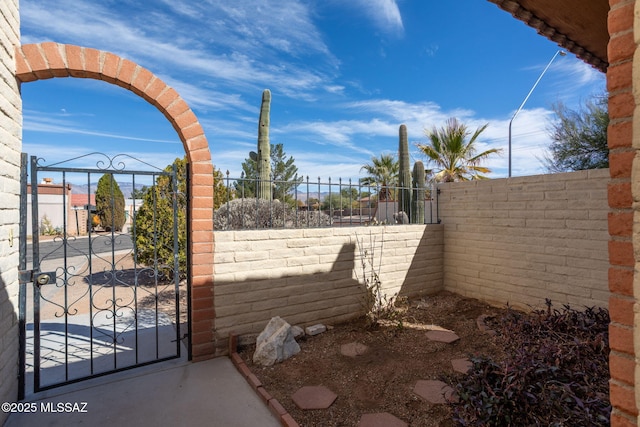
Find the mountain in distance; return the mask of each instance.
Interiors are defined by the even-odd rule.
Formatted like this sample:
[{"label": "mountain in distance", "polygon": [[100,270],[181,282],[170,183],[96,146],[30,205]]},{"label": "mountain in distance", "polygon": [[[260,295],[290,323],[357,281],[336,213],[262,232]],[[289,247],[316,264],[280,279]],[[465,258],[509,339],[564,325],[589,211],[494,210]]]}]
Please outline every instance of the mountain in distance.
[{"label": "mountain in distance", "polygon": [[[70,184],[72,188],[72,194],[95,194],[97,187],[97,182],[94,182],[89,185],[85,184]],[[123,194],[125,199],[130,198],[133,191],[134,187],[132,182],[118,182],[118,185]],[[136,183],[135,188],[140,191],[145,185]]]}]

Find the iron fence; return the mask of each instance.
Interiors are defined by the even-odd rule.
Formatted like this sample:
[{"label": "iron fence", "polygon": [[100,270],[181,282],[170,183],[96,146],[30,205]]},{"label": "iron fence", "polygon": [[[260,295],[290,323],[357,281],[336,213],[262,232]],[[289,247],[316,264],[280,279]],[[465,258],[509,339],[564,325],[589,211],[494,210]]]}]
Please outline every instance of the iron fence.
[{"label": "iron fence", "polygon": [[[256,190],[260,181],[256,178],[231,178],[228,172],[223,182],[226,188],[226,200],[215,210],[214,225],[216,230],[326,227],[404,224],[411,223],[430,224],[439,223],[438,198],[438,190],[433,186],[423,189],[394,186],[370,185],[343,179],[311,180],[309,176],[295,178],[291,180],[269,180],[272,191],[271,198],[260,199],[256,197]],[[413,212],[403,212],[399,207],[401,198],[411,193],[414,204]],[[422,215],[416,215],[415,208],[419,203],[414,200],[417,196],[424,194]]]}]

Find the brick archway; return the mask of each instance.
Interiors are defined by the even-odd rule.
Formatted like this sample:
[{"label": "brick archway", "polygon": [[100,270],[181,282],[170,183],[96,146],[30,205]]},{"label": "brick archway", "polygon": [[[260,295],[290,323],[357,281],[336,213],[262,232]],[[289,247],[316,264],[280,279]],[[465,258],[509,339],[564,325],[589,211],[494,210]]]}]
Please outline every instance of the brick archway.
[{"label": "brick archway", "polygon": [[16,79],[22,83],[58,77],[71,77],[96,79],[120,86],[140,96],[156,107],[170,122],[182,141],[190,166],[191,199],[190,216],[187,233],[190,237],[190,259],[192,316],[191,321],[192,332],[191,345],[193,360],[201,360],[214,356],[213,249],[213,166],[207,139],[195,115],[179,94],[151,72],[140,65],[109,52],[78,46],[47,42],[38,44],[27,44],[16,48]]}]

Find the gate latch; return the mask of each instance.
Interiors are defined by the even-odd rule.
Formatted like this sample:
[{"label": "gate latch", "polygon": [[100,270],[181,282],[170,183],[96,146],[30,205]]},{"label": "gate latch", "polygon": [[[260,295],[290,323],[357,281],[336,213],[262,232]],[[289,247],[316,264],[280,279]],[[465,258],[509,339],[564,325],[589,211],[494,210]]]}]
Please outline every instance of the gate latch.
[{"label": "gate latch", "polygon": [[32,282],[36,285],[39,286],[56,283],[56,272],[42,272],[35,270],[19,270],[19,283],[28,283]]}]

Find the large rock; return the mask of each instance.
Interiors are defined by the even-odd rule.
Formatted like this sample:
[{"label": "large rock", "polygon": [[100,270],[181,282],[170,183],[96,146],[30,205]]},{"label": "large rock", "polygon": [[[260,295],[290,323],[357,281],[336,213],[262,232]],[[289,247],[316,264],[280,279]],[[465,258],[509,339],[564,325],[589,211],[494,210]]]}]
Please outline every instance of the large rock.
[{"label": "large rock", "polygon": [[269,366],[287,359],[296,354],[301,350],[294,338],[294,333],[291,326],[281,318],[277,316],[270,320],[266,327],[257,338],[255,352],[253,356],[253,362],[265,366]]}]

